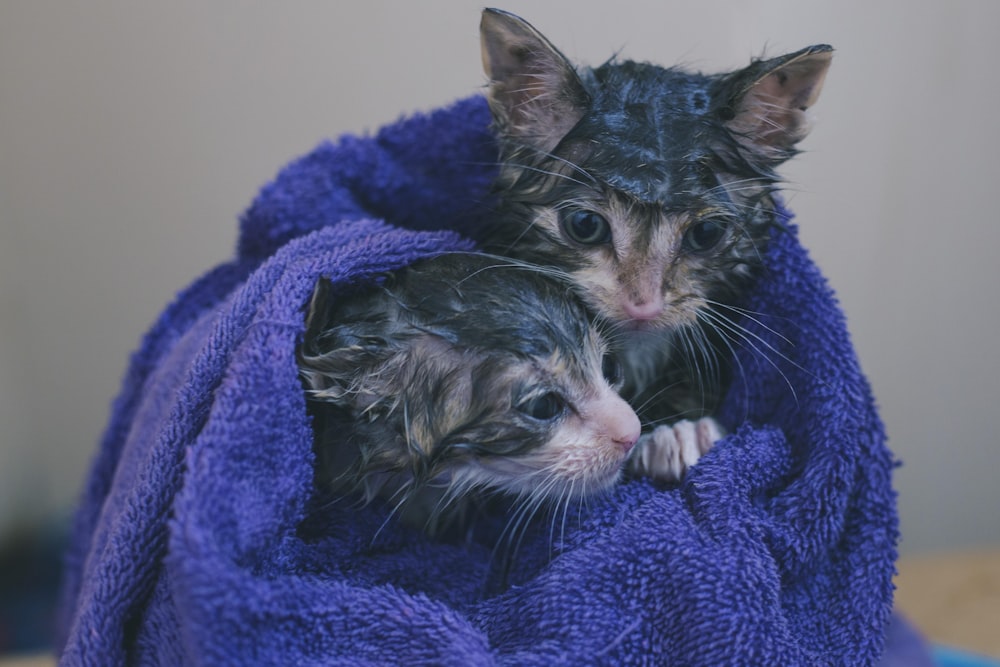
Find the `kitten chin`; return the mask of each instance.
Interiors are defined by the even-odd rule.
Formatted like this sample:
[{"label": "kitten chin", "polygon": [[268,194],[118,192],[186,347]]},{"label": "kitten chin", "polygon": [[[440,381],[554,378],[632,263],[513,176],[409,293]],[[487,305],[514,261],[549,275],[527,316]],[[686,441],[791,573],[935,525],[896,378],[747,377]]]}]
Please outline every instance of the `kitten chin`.
[{"label": "kitten chin", "polygon": [[494,494],[513,496],[528,509],[570,503],[614,485],[641,431],[637,415],[616,392],[620,377],[602,334],[561,281],[528,265],[484,255],[452,254],[426,260],[386,277],[378,288],[338,295],[326,281],[317,286],[307,316],[307,330],[298,358],[316,433],[317,481],[336,495],[355,495],[386,502],[406,522],[435,534],[461,519],[470,506]]}]

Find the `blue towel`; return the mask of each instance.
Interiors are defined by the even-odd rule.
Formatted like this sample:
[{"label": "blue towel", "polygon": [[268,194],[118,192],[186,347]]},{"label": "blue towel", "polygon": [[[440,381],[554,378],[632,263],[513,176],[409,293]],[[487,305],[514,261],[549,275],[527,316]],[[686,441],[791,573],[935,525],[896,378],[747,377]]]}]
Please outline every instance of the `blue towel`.
[{"label": "blue towel", "polygon": [[352,285],[438,252],[473,249],[485,222],[496,153],[484,99],[476,97],[386,126],[374,135],[328,142],[286,167],[244,214],[237,257],[196,281],[165,310],[134,355],[79,506],[66,570],[60,640],[63,665],[250,665],[867,665],[882,655],[891,609],[898,522],[890,476],[895,462],[833,294],[801,245],[787,211],[788,231],[776,232],[767,260],[769,269],[745,304],[747,335],[735,345],[738,370],[719,416],[731,432],[677,486],[659,487],[644,479],[627,481],[568,516],[541,520],[527,530],[504,578],[497,574],[504,514],[487,515],[464,540],[434,540],[389,521],[384,506],[332,502],[314,487],[312,434],[294,355],[304,330],[303,309],[319,276]]}]

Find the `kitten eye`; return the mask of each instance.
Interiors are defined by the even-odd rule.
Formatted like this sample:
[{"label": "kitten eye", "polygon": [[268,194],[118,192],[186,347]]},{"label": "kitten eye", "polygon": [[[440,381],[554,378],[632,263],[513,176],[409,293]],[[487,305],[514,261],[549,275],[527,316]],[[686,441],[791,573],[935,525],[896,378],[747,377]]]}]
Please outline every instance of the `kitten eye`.
[{"label": "kitten eye", "polygon": [[617,357],[609,354],[604,356],[602,364],[602,373],[609,384],[613,387],[617,387],[623,380],[623,372],[622,367]]},{"label": "kitten eye", "polygon": [[561,415],[566,407],[563,398],[558,394],[554,392],[548,392],[546,393],[534,396],[517,405],[517,410],[534,419],[541,421],[550,421]]},{"label": "kitten eye", "polygon": [[561,224],[564,231],[572,240],[584,245],[598,245],[610,242],[611,238],[611,231],[610,226],[606,219],[596,212],[579,209],[563,213],[561,217]]},{"label": "kitten eye", "polygon": [[710,219],[701,221],[689,228],[686,232],[683,241],[684,246],[689,250],[697,252],[701,252],[709,250],[720,242],[728,228],[727,224],[719,221]]}]

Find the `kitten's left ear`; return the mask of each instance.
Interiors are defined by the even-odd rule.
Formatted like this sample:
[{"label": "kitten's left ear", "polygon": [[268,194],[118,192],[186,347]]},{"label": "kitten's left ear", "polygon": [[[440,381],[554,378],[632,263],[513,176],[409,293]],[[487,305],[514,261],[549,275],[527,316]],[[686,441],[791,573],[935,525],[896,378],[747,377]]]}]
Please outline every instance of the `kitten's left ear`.
[{"label": "kitten's left ear", "polygon": [[728,129],[739,143],[770,164],[778,164],[795,154],[794,146],[808,133],[808,118],[806,112],[817,100],[832,58],[833,48],[827,45],[815,45],[790,54],[767,60],[756,61],[748,67],[725,78],[721,92],[717,97],[718,111]]},{"label": "kitten's left ear", "polygon": [[503,132],[543,151],[550,151],[578,122],[589,106],[589,97],[571,63],[536,29],[518,16],[498,9],[484,9],[480,26],[483,67],[490,80],[488,97],[491,109]]}]

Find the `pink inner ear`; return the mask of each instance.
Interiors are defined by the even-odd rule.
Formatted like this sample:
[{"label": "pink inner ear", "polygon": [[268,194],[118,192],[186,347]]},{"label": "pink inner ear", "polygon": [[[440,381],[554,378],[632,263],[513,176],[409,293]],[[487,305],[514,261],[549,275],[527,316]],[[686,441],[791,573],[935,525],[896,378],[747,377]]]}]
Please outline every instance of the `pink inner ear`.
[{"label": "pink inner ear", "polygon": [[580,119],[584,110],[579,101],[582,95],[575,73],[546,58],[546,54],[532,53],[524,56],[522,71],[510,74],[505,80],[494,82],[491,91],[491,98],[502,110],[508,122],[507,132],[543,150],[551,150]]},{"label": "pink inner ear", "polygon": [[736,118],[730,123],[730,127],[753,145],[765,149],[771,148],[788,149],[803,138],[807,131],[805,111],[815,103],[819,96],[831,59],[831,53],[825,52],[809,55],[788,63],[769,73],[758,81],[746,92]]},{"label": "pink inner ear", "polygon": [[763,94],[781,99],[785,107],[792,110],[804,111],[815,103],[822,88],[831,58],[830,53],[821,53],[795,61],[773,72],[757,84],[766,86]]},{"label": "pink inner ear", "polygon": [[524,21],[510,15],[486,12],[481,25],[481,45],[484,70],[491,80],[489,97],[494,113],[505,121],[504,132],[542,150],[552,149],[581,117],[585,109],[587,96],[571,63],[537,31]]}]

